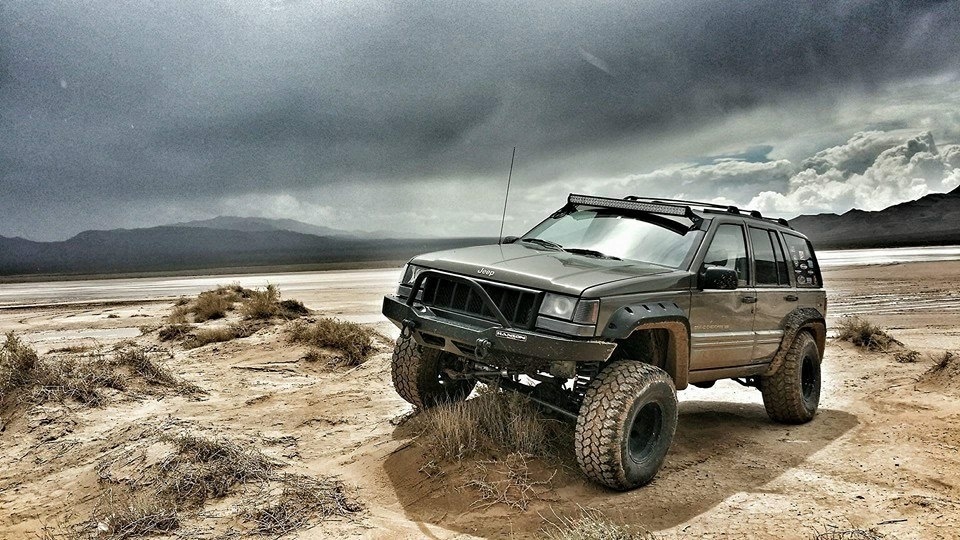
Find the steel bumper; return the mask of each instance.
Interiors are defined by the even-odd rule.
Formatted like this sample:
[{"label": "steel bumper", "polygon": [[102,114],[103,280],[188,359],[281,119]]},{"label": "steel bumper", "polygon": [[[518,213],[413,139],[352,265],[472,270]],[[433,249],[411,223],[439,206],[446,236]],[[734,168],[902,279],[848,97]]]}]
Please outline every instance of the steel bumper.
[{"label": "steel bumper", "polygon": [[411,335],[420,345],[441,349],[459,355],[483,360],[492,357],[503,357],[517,359],[527,358],[545,362],[594,362],[607,360],[615,348],[615,343],[596,340],[570,339],[513,327],[506,327],[492,323],[494,327],[483,327],[439,317],[427,307],[393,295],[387,295],[383,299],[382,313],[401,329],[402,335]]}]

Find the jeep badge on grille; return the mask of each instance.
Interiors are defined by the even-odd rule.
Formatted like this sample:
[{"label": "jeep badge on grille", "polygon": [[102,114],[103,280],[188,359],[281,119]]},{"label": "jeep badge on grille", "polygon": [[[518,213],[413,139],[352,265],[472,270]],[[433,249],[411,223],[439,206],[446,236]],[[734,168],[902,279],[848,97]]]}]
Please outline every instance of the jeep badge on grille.
[{"label": "jeep badge on grille", "polygon": [[476,273],[490,277],[492,277],[495,273],[495,271],[493,270],[488,269],[484,268],[480,268]]}]

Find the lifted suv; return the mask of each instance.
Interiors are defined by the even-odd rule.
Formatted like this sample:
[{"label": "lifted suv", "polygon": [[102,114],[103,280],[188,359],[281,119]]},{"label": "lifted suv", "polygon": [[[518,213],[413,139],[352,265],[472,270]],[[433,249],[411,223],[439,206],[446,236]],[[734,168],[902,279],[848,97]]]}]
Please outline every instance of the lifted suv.
[{"label": "lifted suv", "polygon": [[662,464],[677,426],[677,391],[690,385],[709,387],[722,378],[761,390],[767,414],[777,422],[802,423],[813,419],[818,406],[825,335],[826,299],[818,264],[809,240],[782,221],[730,207],[686,201],[632,197],[618,199],[570,194],[566,205],[520,238],[508,237],[501,244],[445,251],[414,257],[405,269],[397,294],[384,297],[383,314],[402,329],[392,359],[392,380],[399,395],[418,408],[467,398],[478,381],[527,394],[535,402],[575,421],[575,453],[583,472],[592,480],[621,491],[650,483]]}]

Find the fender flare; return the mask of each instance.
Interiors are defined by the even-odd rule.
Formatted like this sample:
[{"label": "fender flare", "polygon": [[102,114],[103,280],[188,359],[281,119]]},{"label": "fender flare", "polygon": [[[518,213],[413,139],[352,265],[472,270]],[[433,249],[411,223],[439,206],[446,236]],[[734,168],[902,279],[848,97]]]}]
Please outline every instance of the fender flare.
[{"label": "fender flare", "polygon": [[632,334],[638,331],[654,329],[662,329],[667,331],[671,337],[666,353],[665,371],[672,377],[677,391],[688,387],[690,348],[690,324],[686,314],[674,301],[651,301],[621,307],[612,314],[603,330],[602,337],[611,340],[621,340],[629,338]]},{"label": "fender flare", "polygon": [[814,308],[797,308],[786,316],[781,322],[781,327],[783,331],[783,337],[778,349],[765,372],[760,375],[766,377],[774,375],[779,369],[783,362],[787,352],[793,343],[798,333],[804,330],[808,330],[812,333],[818,348],[821,361],[825,352],[826,326],[824,316],[820,311]]}]

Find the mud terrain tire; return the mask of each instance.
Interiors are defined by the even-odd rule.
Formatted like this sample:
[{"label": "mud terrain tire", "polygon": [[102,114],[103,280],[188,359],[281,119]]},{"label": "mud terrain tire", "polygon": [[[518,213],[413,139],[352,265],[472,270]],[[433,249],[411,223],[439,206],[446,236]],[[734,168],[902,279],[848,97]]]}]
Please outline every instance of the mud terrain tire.
[{"label": "mud terrain tire", "polygon": [[819,402],[821,382],[821,361],[817,344],[809,332],[803,331],[798,334],[786,353],[782,364],[775,374],[760,378],[760,387],[765,408],[769,417],[777,422],[789,424],[799,424],[808,422],[815,416]]},{"label": "mud terrain tire", "polygon": [[587,477],[616,490],[629,490],[649,483],[660,469],[671,444],[676,429],[678,412],[676,392],[672,379],[660,368],[634,361],[615,361],[605,367],[587,388],[575,428],[575,451],[578,463]]},{"label": "mud terrain tire", "polygon": [[428,408],[441,403],[462,401],[471,393],[476,383],[472,380],[454,380],[447,377],[441,371],[447,362],[456,360],[452,355],[438,349],[423,347],[410,337],[401,336],[397,339],[392,358],[392,381],[397,392],[406,401],[418,408]]}]

